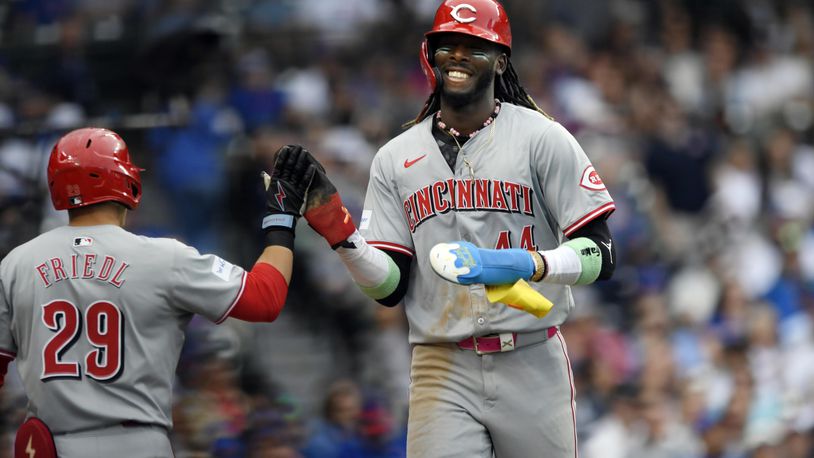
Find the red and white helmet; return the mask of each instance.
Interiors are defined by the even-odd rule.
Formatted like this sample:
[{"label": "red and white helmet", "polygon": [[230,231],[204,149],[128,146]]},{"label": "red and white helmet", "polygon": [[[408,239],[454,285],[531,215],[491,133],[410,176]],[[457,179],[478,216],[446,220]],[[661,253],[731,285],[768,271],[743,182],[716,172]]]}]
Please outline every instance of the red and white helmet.
[{"label": "red and white helmet", "polygon": [[60,138],[52,150],[47,169],[47,178],[53,204],[56,210],[76,208],[106,201],[115,201],[121,203],[131,210],[138,206],[141,196],[141,187],[140,168],[132,164],[127,146],[121,137],[113,131],[101,128],[83,128],[72,131]]},{"label": "red and white helmet", "polygon": [[506,47],[510,54],[512,42],[510,23],[507,15],[502,5],[496,0],[445,0],[437,10],[431,30],[425,33],[425,39],[422,44],[420,56],[422,68],[430,84],[432,91],[437,88],[438,77],[433,70],[432,59],[427,38],[439,33],[460,33],[480,38]]}]

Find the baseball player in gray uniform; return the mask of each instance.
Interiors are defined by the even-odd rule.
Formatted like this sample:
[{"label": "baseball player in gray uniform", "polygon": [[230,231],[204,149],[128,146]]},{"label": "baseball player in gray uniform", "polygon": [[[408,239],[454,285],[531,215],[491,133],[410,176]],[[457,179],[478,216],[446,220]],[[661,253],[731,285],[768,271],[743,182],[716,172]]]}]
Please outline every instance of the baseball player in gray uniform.
[{"label": "baseball player in gray uniform", "polygon": [[171,239],[141,237],[123,229],[127,210],[137,208],[141,197],[140,169],[132,164],[126,144],[115,132],[98,128],[83,128],[64,135],[53,148],[46,173],[54,208],[69,211],[69,224],[41,235],[13,250],[0,264],[0,387],[9,362],[15,358],[29,402],[27,420],[19,429],[15,443],[15,457],[164,457],[173,456],[167,432],[171,426],[172,383],[187,324],[196,312],[219,324],[229,316],[248,321],[273,322],[284,304],[291,273],[294,230],[315,166],[305,162],[295,163],[297,146],[281,148],[271,176],[264,175],[268,203],[263,225],[269,243],[250,272],[214,255],[199,254],[195,249]]},{"label": "baseball player in gray uniform", "polygon": [[[509,60],[512,45],[509,21],[501,5],[494,0],[445,0],[439,10],[422,46],[421,61],[433,91],[412,127],[383,146],[373,160],[363,214],[357,231],[322,168],[317,171],[306,199],[305,219],[336,251],[363,292],[386,306],[404,302],[413,346],[407,443],[409,457],[575,458],[577,454],[575,391],[567,350],[559,328],[575,306],[569,286],[610,278],[616,257],[606,221],[615,205],[596,171],[572,135],[538,108],[521,86]],[[523,279],[554,304],[542,318],[488,299],[488,285],[515,285]]]}]

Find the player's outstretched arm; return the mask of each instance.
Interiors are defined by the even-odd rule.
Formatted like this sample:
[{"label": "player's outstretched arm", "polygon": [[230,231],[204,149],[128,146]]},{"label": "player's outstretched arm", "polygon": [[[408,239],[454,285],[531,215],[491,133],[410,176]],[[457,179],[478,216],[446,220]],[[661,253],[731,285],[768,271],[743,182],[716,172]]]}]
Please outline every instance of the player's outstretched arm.
[{"label": "player's outstretched arm", "polygon": [[278,150],[275,157],[274,166],[270,175],[265,172],[261,174],[266,194],[266,212],[261,225],[266,234],[267,246],[252,269],[247,274],[244,290],[229,316],[246,321],[263,322],[273,321],[279,314],[285,302],[292,271],[294,236],[297,221],[302,214],[306,194],[317,168],[306,156],[307,151],[299,145],[287,145]]},{"label": "player's outstretched arm", "polygon": [[266,235],[267,247],[257,261],[269,264],[280,270],[288,283],[290,279],[293,259],[294,236],[296,224],[304,209],[307,192],[315,176],[317,166],[312,162],[306,149],[299,145],[285,145],[275,153],[274,164],[271,175],[265,172],[261,173],[266,196],[266,212],[260,225]]},{"label": "player's outstretched arm", "polygon": [[583,285],[610,278],[614,268],[615,254],[606,221],[593,221],[574,234],[574,237],[553,250],[537,251],[529,251],[521,249],[484,249],[465,241],[436,244],[430,251],[430,263],[436,273],[451,282],[465,285],[474,284],[497,285],[513,284],[519,279],[571,285]]},{"label": "player's outstretched arm", "polygon": [[383,305],[390,306],[396,305],[401,299],[406,291],[407,281],[409,274],[410,259],[402,259],[402,255],[395,253],[388,253],[369,245],[357,230],[353,221],[335,187],[326,174],[324,167],[311,155],[305,152],[316,168],[315,175],[307,195],[304,216],[312,228],[323,237],[338,254],[356,283],[365,294]]}]

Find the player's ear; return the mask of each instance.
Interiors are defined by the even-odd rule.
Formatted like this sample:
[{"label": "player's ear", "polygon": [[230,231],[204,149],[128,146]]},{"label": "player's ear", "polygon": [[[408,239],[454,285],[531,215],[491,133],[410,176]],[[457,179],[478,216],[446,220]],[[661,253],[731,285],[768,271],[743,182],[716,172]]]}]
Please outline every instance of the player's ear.
[{"label": "player's ear", "polygon": [[501,75],[507,70],[508,66],[508,56],[504,53],[500,53],[497,58],[495,62],[495,72],[497,76]]}]

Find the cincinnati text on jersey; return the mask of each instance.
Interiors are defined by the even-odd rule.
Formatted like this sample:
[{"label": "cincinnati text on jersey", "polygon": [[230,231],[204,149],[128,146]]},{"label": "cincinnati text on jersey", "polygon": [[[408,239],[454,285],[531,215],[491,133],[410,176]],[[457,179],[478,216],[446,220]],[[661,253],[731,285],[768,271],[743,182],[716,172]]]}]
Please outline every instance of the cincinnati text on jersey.
[{"label": "cincinnati text on jersey", "polygon": [[531,187],[514,182],[494,179],[457,179],[452,178],[442,181],[437,181],[424,187],[413,193],[403,201],[403,207],[410,231],[414,232],[420,224],[438,215],[453,211],[494,211],[510,213],[521,213],[534,217],[533,191]]},{"label": "cincinnati text on jersey", "polygon": [[35,270],[43,284],[46,288],[63,280],[94,279],[108,283],[116,287],[121,287],[125,280],[123,275],[129,264],[106,254],[100,266],[96,254],[72,254],[69,261],[54,257],[35,266]]}]

